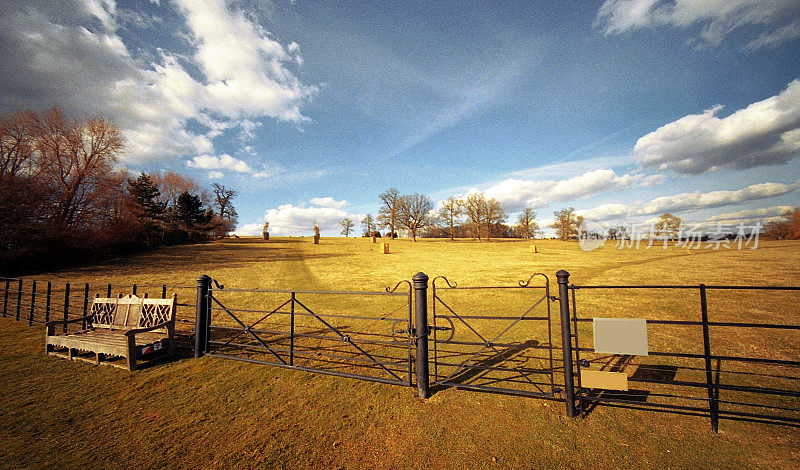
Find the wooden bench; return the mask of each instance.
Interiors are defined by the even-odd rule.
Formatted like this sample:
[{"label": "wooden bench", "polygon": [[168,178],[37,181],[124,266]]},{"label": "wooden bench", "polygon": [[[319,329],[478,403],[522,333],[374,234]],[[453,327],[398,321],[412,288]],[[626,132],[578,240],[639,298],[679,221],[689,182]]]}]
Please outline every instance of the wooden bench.
[{"label": "wooden bench", "polygon": [[[51,321],[46,323],[46,355],[57,355],[71,359],[86,359],[75,355],[78,351],[94,353],[93,363],[100,364],[106,355],[125,358],[124,366],[109,362],[109,364],[135,371],[138,358],[143,358],[157,352],[166,352],[171,356],[174,352],[174,341],[176,296],[170,299],[155,299],[127,296],[118,298],[94,298],[90,314],[84,317],[61,321]],[[56,325],[65,325],[71,323],[81,323],[86,321],[87,329],[70,333],[56,334]],[[66,354],[55,349],[66,348]]]}]

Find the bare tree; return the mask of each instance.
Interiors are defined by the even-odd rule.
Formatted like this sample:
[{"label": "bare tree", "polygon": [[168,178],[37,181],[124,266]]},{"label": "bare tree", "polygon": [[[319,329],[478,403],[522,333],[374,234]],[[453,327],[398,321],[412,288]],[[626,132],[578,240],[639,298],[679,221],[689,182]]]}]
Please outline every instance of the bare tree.
[{"label": "bare tree", "polygon": [[526,208],[519,216],[517,225],[515,228],[516,235],[522,238],[529,239],[534,236],[539,229],[538,223],[534,221],[536,214],[531,208]]},{"label": "bare tree", "polygon": [[15,176],[23,173],[29,176],[34,167],[34,138],[31,127],[33,113],[29,112],[24,114],[13,113],[0,119],[0,179],[10,176]]},{"label": "bare tree", "polygon": [[795,207],[784,212],[782,219],[772,220],[766,223],[764,232],[764,236],[769,239],[778,240],[785,240],[800,239],[800,207]]},{"label": "bare tree", "polygon": [[340,233],[346,237],[348,237],[354,226],[354,223],[352,219],[348,218],[343,218],[339,223],[343,228],[341,232]]},{"label": "bare tree", "polygon": [[480,241],[481,237],[480,231],[486,205],[486,199],[484,193],[470,193],[460,202],[465,215],[469,220],[469,229],[472,233],[474,237]]},{"label": "bare tree", "polygon": [[403,195],[400,199],[398,218],[399,222],[411,232],[413,240],[416,241],[417,232],[421,229],[431,225],[434,220],[432,214],[433,208],[433,204],[431,200],[422,194]]},{"label": "bare tree", "polygon": [[167,208],[174,208],[181,193],[185,192],[192,193],[197,193],[200,189],[199,185],[192,179],[171,171],[161,174],[156,174],[152,175],[160,192],[160,197],[159,202],[163,202]]},{"label": "bare tree", "polygon": [[578,235],[578,229],[583,220],[583,216],[575,216],[574,212],[574,208],[570,207],[571,208],[554,211],[555,221],[550,227],[554,228],[558,237],[562,240],[567,240]]},{"label": "bare tree", "polygon": [[234,220],[239,216],[232,203],[233,198],[238,194],[234,189],[228,189],[223,185],[214,182],[212,189],[215,199],[215,204],[218,210],[218,214],[221,219]]},{"label": "bare tree", "polygon": [[123,150],[123,142],[119,129],[111,122],[101,117],[84,120],[67,120],[58,108],[53,108],[43,115],[31,114],[31,125],[35,138],[35,149],[39,156],[40,176],[51,186],[47,188],[53,209],[51,223],[64,228],[88,227],[96,224],[96,219],[104,219],[108,204],[122,192],[124,181],[112,167]]},{"label": "bare tree", "polygon": [[375,222],[371,214],[367,214],[361,221],[362,227],[364,230],[364,236],[367,237],[372,236],[376,228]]},{"label": "bare tree", "polygon": [[213,235],[223,237],[235,229],[238,218],[238,214],[233,205],[232,200],[237,194],[235,190],[226,188],[223,184],[213,183],[212,192],[214,196],[214,205],[217,210],[213,215],[211,223]]},{"label": "bare tree", "polygon": [[451,241],[454,240],[454,233],[455,227],[462,212],[462,201],[454,197],[450,197],[450,198],[442,202],[442,206],[439,211],[440,218],[447,223],[449,230],[449,234]]},{"label": "bare tree", "polygon": [[483,214],[484,222],[486,229],[486,240],[489,241],[492,233],[492,227],[505,221],[507,217],[505,212],[500,205],[493,197],[489,199],[485,199]]},{"label": "bare tree", "polygon": [[667,239],[677,236],[682,223],[682,219],[669,213],[666,213],[659,216],[659,220],[656,222],[655,227],[656,232],[661,234]]},{"label": "bare tree", "polygon": [[400,197],[397,189],[391,188],[379,195],[382,204],[379,211],[378,220],[383,227],[388,227],[390,230],[390,239],[394,239],[398,213],[400,208]]}]

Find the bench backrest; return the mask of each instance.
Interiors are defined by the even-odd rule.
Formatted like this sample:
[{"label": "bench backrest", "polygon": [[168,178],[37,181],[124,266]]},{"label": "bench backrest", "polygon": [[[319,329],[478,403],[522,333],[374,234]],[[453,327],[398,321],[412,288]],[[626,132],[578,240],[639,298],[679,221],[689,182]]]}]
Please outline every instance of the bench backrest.
[{"label": "bench backrest", "polygon": [[[95,327],[110,328],[121,328],[125,329],[149,327],[169,321],[174,321],[177,299],[176,295],[169,299],[161,299],[141,298],[133,295],[117,298],[104,298],[98,297],[94,299],[91,310],[92,318],[92,323]],[[152,330],[166,332],[166,328]]]}]

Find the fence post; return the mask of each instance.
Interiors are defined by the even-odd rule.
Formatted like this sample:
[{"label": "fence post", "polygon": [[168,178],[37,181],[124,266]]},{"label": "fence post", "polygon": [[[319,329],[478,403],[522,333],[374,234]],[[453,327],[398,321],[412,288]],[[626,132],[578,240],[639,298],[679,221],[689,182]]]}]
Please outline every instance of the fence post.
[{"label": "fence post", "polygon": [[6,278],[5,283],[4,297],[3,310],[3,317],[7,317],[7,311],[8,297],[10,286],[10,280]]},{"label": "fence post", "polygon": [[23,283],[23,279],[20,279],[19,282],[17,300],[16,317],[16,321],[20,320],[21,307],[22,303]]},{"label": "fence post", "polygon": [[296,296],[295,292],[291,292],[290,321],[290,360],[289,365],[294,365],[294,357],[295,335],[295,302]]},{"label": "fence post", "polygon": [[560,317],[562,340],[562,351],[564,371],[564,390],[566,406],[566,415],[571,418],[576,416],[575,409],[574,384],[574,377],[572,355],[572,338],[570,318],[569,297],[569,273],[564,270],[559,270],[556,275],[559,293]]},{"label": "fence post", "polygon": [[51,281],[48,281],[47,288],[46,306],[45,311],[45,322],[49,322],[50,320],[51,297],[52,291],[52,285]]},{"label": "fence post", "polygon": [[32,280],[31,300],[29,318],[28,322],[29,326],[32,326],[34,318],[35,308],[36,295],[37,285],[37,280]]},{"label": "fence post", "polygon": [[412,277],[415,297],[415,328],[416,350],[416,373],[418,396],[422,398],[429,398],[429,377],[428,336],[429,330],[427,310],[427,290],[429,277],[421,272],[419,272]]},{"label": "fence post", "polygon": [[63,318],[64,322],[63,327],[63,333],[67,334],[67,329],[68,327],[66,321],[68,321],[69,306],[70,288],[70,284],[68,281],[65,285],[64,303]]},{"label": "fence post", "polygon": [[709,332],[706,287],[704,284],[700,284],[701,317],[702,322],[704,349],[704,355],[707,385],[707,391],[709,399],[709,408],[712,430],[714,433],[718,433],[719,410],[719,406],[716,394],[714,388],[711,366],[710,337]]},{"label": "fence post", "polygon": [[210,308],[208,295],[211,284],[211,278],[204,274],[197,281],[196,317],[195,330],[195,357],[198,358],[204,355],[208,350],[208,335],[210,319]]},{"label": "fence post", "polygon": [[86,318],[88,314],[88,308],[89,290],[90,286],[89,283],[85,283],[84,293],[83,310],[83,314],[84,320],[83,318],[82,325],[85,330],[87,326],[87,322]]}]

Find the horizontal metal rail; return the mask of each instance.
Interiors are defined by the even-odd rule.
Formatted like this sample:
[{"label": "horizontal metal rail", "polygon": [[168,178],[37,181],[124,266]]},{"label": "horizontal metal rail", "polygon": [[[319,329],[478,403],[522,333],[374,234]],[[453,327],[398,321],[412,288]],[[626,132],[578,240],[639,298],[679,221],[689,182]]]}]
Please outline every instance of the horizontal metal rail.
[{"label": "horizontal metal rail", "polygon": [[397,385],[409,385],[408,381],[388,379],[379,377],[342,372],[298,366],[254,359],[215,353],[208,353],[208,355],[214,357],[241,361],[251,363],[267,365],[289,369],[298,370],[302,371],[355,379],[371,381],[381,383]]},{"label": "horizontal metal rail", "polygon": [[[694,285],[570,285],[570,288],[576,289],[700,289],[700,284]],[[763,286],[741,285],[704,285],[707,290],[713,289],[722,290],[775,290],[800,291],[800,286]]]},{"label": "horizontal metal rail", "polygon": [[219,296],[228,292],[249,293],[259,293],[310,294],[316,294],[351,295],[382,296],[397,296],[408,297],[408,293],[396,292],[366,291],[331,291],[309,290],[291,290],[269,289],[238,289],[226,288],[224,289],[214,289],[214,295]]},{"label": "horizontal metal rail", "polygon": [[[341,314],[317,313],[316,315],[320,317],[340,318],[347,319],[370,320],[378,320],[390,322],[401,321],[407,321],[407,318],[383,317],[361,316]],[[279,310],[273,311],[266,310],[242,309],[230,308],[224,309],[217,307],[212,307],[212,311],[226,311],[248,313],[265,313],[287,315],[292,315],[292,311],[283,311]],[[294,312],[294,316],[306,316],[313,317],[314,315],[308,313],[298,312]],[[404,309],[405,305],[402,306]]]},{"label": "horizontal metal rail", "polygon": [[445,315],[437,314],[435,318],[459,319],[457,318],[470,319],[500,320],[508,320],[527,321],[534,320],[543,321],[541,320],[547,321],[549,317],[525,317],[521,318],[518,316],[499,316],[477,315],[460,315],[456,316],[452,315]]},{"label": "horizontal metal rail", "polygon": [[[729,327],[758,328],[796,330],[800,330],[800,325],[786,324],[753,323],[735,322],[718,322],[710,321],[706,323],[708,326]],[[704,322],[700,321],[680,320],[661,320],[645,319],[647,324],[677,325],[694,326],[702,326]],[[578,318],[574,320],[580,323],[586,323],[593,322],[594,318]]]},{"label": "horizontal metal rail", "polygon": [[[435,382],[434,385],[451,387],[455,388],[468,390],[488,392],[509,395],[523,396],[547,399],[564,402],[564,400],[546,392],[536,392],[527,390],[523,390],[503,388],[470,384],[464,384],[453,382],[446,382]],[[548,382],[542,385],[550,385]]]}]

